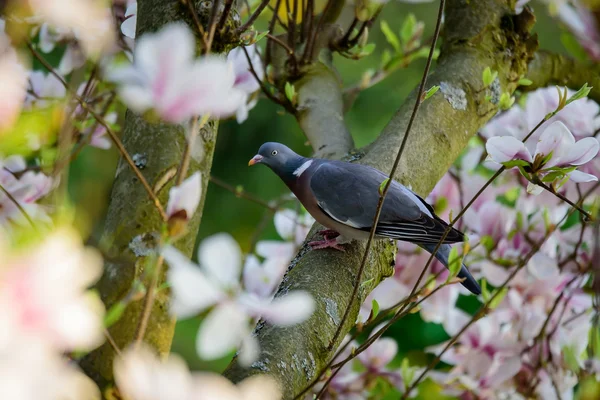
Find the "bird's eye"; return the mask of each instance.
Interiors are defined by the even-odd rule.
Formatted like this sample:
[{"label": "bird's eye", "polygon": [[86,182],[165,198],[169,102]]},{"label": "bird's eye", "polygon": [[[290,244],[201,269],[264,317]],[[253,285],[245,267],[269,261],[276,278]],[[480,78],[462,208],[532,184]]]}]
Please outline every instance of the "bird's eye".
[{"label": "bird's eye", "polygon": [[277,150],[274,150],[270,153],[274,156],[278,154]]}]

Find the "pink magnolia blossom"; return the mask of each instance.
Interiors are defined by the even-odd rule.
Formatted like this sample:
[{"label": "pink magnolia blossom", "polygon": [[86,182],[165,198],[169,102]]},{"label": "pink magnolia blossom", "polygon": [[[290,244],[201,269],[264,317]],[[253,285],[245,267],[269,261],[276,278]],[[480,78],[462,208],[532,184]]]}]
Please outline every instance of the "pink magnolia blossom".
[{"label": "pink magnolia blossom", "polygon": [[[547,127],[540,136],[533,155],[523,142],[511,136],[499,137],[491,137],[486,144],[486,148],[491,159],[499,163],[504,163],[514,160],[523,160],[529,163],[533,163],[538,158],[550,157],[542,164],[543,168],[578,166],[589,162],[598,152],[600,145],[594,137],[588,137],[577,141],[567,127],[561,121],[556,121]],[[573,171],[568,174],[571,180],[575,182],[587,182],[598,178],[580,171]]]},{"label": "pink magnolia blossom", "polygon": [[43,340],[61,350],[92,349],[103,342],[103,306],[99,298],[86,293],[86,289],[99,278],[102,270],[102,260],[96,252],[82,247],[81,241],[73,232],[64,230],[52,234],[35,248],[5,258],[0,265],[0,302],[4,311],[0,317],[0,329],[4,335],[25,335]]},{"label": "pink magnolia blossom", "polygon": [[204,240],[199,247],[198,254],[200,266],[196,265],[172,247],[163,248],[162,253],[170,266],[168,277],[173,293],[171,309],[175,315],[185,318],[213,307],[201,326],[196,341],[198,354],[204,359],[220,358],[243,341],[240,360],[248,364],[255,360],[258,351],[256,339],[249,335],[250,323],[253,319],[260,316],[271,323],[282,326],[290,326],[307,319],[314,311],[314,301],[310,295],[301,291],[294,291],[274,299],[260,297],[257,293],[244,291],[240,285],[241,261],[241,250],[233,238],[226,234],[217,234]]},{"label": "pink magnolia blossom", "polygon": [[12,156],[5,159],[0,159],[0,184],[10,195],[8,197],[4,191],[0,191],[0,226],[8,230],[12,224],[29,225],[28,217],[34,221],[47,222],[51,222],[46,213],[46,207],[35,203],[48,194],[52,188],[53,184],[53,180],[42,173],[30,171],[26,171],[26,161],[20,156]]},{"label": "pink magnolia blossom", "polygon": [[120,357],[115,360],[114,368],[115,378],[120,392],[130,400],[175,400],[192,399],[215,400],[278,400],[281,396],[279,389],[274,381],[270,377],[258,375],[248,378],[236,385],[230,382],[225,378],[215,373],[191,373],[183,360],[176,355],[171,354],[167,360],[162,362],[146,346],[136,350],[130,348]]},{"label": "pink magnolia blossom", "polygon": [[232,66],[220,58],[211,56],[195,60],[195,39],[187,26],[180,23],[173,23],[166,26],[157,33],[147,34],[138,40],[134,53],[134,64],[128,67],[116,68],[108,72],[109,78],[120,83],[118,90],[123,101],[134,111],[140,113],[152,108],[163,120],[174,123],[184,123],[193,116],[208,115],[216,117],[224,117],[234,114],[239,107],[243,106],[247,95],[235,86],[235,75]]},{"label": "pink magnolia blossom", "polygon": [[100,0],[55,0],[51,1],[39,0],[28,0],[34,15],[34,20],[45,22],[58,29],[68,30],[72,30],[75,36],[81,43],[88,54],[93,55],[97,55],[111,45],[114,40],[114,32],[112,28],[112,21],[110,9],[106,7],[104,2]]},{"label": "pink magnolia blossom", "polygon": [[[235,74],[235,82],[234,87],[244,92],[248,97],[260,89],[260,85],[251,72],[249,63],[244,51],[241,47],[235,47],[228,55],[227,59],[233,66]],[[244,47],[248,53],[254,70],[261,81],[264,79],[265,72],[259,52],[256,44]],[[243,122],[248,118],[248,113],[256,104],[256,100],[251,100],[246,102],[237,110],[236,117],[238,124]]]},{"label": "pink magnolia blossom", "polygon": [[0,86],[2,90],[0,93],[0,137],[2,132],[9,129],[14,125],[20,113],[22,105],[26,95],[27,81],[27,71],[20,60],[16,51],[11,45],[9,37],[4,32],[4,28],[0,26]]},{"label": "pink magnolia blossom", "polygon": [[172,187],[169,192],[169,199],[166,210],[167,217],[171,217],[178,212],[185,211],[185,219],[190,219],[194,214],[197,208],[201,198],[202,188],[201,176],[200,172],[195,172],[195,173],[183,181],[181,185]]},{"label": "pink magnolia blossom", "polygon": [[31,71],[29,78],[29,92],[25,100],[25,105],[29,107],[33,105],[40,107],[44,107],[54,99],[60,99],[64,98],[66,94],[66,90],[63,84],[52,74],[45,74],[40,71]]},{"label": "pink magnolia blossom", "polygon": [[[112,146],[112,141],[107,135],[107,131],[105,127],[99,124],[91,134],[90,143],[89,141],[90,146],[95,147],[101,149],[108,149]],[[118,116],[116,112],[111,112],[106,115],[104,119],[106,123],[112,124],[116,124]]]}]

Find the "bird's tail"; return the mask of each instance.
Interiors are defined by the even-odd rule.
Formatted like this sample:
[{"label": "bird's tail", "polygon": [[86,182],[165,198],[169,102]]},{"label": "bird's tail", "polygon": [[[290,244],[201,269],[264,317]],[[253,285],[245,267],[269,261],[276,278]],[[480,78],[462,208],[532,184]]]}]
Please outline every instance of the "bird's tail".
[{"label": "bird's tail", "polygon": [[[458,278],[464,278],[462,285],[475,295],[481,294],[481,288],[477,282],[467,269],[467,267],[463,264],[459,273],[458,274]],[[449,244],[442,244],[439,248],[435,256],[442,264],[448,268],[449,262],[449,258],[451,247]],[[437,244],[420,244],[418,245],[430,253],[432,253],[435,249]]]}]

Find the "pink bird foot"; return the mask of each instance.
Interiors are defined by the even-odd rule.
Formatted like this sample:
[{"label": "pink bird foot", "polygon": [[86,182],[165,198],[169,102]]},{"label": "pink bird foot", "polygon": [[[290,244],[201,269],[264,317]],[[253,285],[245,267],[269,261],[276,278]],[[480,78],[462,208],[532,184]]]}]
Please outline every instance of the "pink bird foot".
[{"label": "pink bird foot", "polygon": [[334,230],[329,229],[326,229],[318,231],[318,234],[322,235],[325,240],[328,240],[336,238],[341,235],[340,234],[340,233]]},{"label": "pink bird foot", "polygon": [[[307,244],[313,249],[313,250],[331,248],[344,252],[346,250],[337,242],[336,238],[328,239],[326,238],[325,240],[317,241],[312,241]],[[339,232],[338,235],[339,237]]]}]

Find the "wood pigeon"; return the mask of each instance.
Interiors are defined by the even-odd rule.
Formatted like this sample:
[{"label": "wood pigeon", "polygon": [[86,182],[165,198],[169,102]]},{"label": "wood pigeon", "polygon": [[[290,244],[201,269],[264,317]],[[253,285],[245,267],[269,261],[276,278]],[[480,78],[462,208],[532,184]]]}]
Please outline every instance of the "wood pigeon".
[{"label": "wood pigeon", "polygon": [[[291,190],[312,216],[320,223],[329,229],[320,232],[325,240],[308,243],[315,249],[332,247],[342,251],[340,244],[352,239],[368,239],[379,200],[379,187],[388,176],[377,169],[364,165],[338,161],[302,157],[281,143],[267,142],[261,146],[258,153],[249,161],[248,165],[265,164],[275,172]],[[392,181],[389,191],[384,201],[376,231],[376,238],[390,238],[414,243],[431,253],[446,231],[448,224],[436,215],[432,207],[416,194],[396,181]],[[450,243],[463,242],[464,234],[452,227],[434,257],[447,267],[451,248]],[[465,279],[462,283],[468,290],[477,295],[481,293],[480,286],[463,264],[457,277]]]}]

